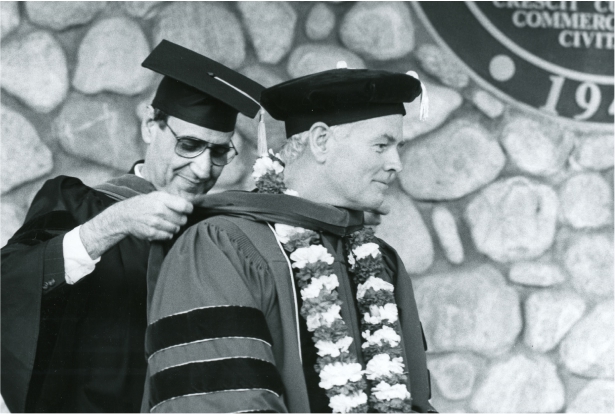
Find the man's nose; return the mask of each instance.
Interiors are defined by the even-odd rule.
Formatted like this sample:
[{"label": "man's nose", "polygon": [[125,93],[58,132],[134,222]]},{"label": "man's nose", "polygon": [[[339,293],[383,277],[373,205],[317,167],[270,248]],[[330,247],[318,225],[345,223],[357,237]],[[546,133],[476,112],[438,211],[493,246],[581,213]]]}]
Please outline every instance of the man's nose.
[{"label": "man's nose", "polygon": [[399,152],[396,148],[391,151],[390,150],[385,163],[385,170],[390,171],[397,173],[402,172],[403,166],[400,157]]},{"label": "man's nose", "polygon": [[210,149],[208,148],[201,154],[193,159],[190,165],[190,167],[195,176],[202,180],[208,179],[211,175],[211,168],[212,166],[210,153]]}]

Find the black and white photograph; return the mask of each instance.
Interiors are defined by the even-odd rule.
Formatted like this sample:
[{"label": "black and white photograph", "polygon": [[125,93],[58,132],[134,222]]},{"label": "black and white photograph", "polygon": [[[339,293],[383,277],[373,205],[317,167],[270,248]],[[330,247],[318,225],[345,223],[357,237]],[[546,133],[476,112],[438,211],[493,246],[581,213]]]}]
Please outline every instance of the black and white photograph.
[{"label": "black and white photograph", "polygon": [[614,190],[614,1],[0,1],[0,248],[0,413],[38,412],[81,413],[193,412],[390,413],[615,413]]}]

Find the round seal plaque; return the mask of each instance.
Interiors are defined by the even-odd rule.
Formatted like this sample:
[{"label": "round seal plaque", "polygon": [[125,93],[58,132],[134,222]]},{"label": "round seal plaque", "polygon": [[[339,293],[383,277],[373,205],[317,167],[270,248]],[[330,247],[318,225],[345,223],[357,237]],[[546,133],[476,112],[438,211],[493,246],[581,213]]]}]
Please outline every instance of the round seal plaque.
[{"label": "round seal plaque", "polygon": [[457,57],[478,83],[498,96],[524,108],[567,121],[613,129],[614,71],[614,5],[611,1],[493,1],[489,2],[412,2],[417,14],[438,43]]}]

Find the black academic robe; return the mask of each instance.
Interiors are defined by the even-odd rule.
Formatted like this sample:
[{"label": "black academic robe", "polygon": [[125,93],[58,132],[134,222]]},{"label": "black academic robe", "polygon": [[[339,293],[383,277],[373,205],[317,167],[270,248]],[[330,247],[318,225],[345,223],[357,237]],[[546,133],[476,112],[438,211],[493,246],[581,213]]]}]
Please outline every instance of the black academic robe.
[{"label": "black academic robe", "polygon": [[140,408],[145,370],[143,342],[146,324],[146,272],[149,243],[128,237],[104,254],[93,272],[72,286],[65,283],[62,244],[64,234],[87,221],[119,200],[153,191],[154,187],[148,182],[130,173],[94,189],[71,177],[61,176],[47,181],[35,197],[23,225],[2,250],[1,277],[1,393],[11,412],[136,412]]},{"label": "black academic robe", "polygon": [[[339,280],[338,292],[342,301],[341,314],[353,339],[350,350],[365,368],[361,347],[361,333],[352,280],[348,274],[342,238],[361,227],[363,214],[307,201],[298,197],[229,191],[225,193],[204,197],[201,203],[209,217],[189,228],[175,243],[155,274],[150,267],[148,284],[155,286],[149,309],[146,349],[148,360],[148,374],[142,410],[154,412],[308,412],[328,408],[316,389],[318,381],[307,358],[314,343],[305,340],[306,328],[301,326],[297,290],[287,257],[276,240],[270,225],[280,223],[312,229],[322,234],[322,242],[334,257],[333,269]],[[402,353],[407,370],[408,385],[414,411],[431,412],[429,374],[426,366],[425,345],[410,279],[394,249],[379,240],[385,264],[381,277],[394,285],[402,339]]]}]

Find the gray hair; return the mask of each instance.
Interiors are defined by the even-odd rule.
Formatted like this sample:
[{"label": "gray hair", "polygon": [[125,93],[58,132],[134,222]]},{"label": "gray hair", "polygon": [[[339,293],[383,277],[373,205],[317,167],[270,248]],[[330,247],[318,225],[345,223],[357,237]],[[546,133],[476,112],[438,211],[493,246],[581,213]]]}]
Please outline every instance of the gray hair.
[{"label": "gray hair", "polygon": [[309,131],[305,131],[294,135],[290,137],[280,151],[280,156],[284,163],[288,165],[294,161],[301,156],[304,151],[308,141],[309,135]]},{"label": "gray hair", "polygon": [[163,111],[157,108],[153,108],[153,120],[157,122],[161,129],[164,129],[166,126],[167,120],[168,122],[169,115],[167,114]]},{"label": "gray hair", "polygon": [[[287,165],[299,158],[303,153],[308,144],[309,130],[294,135],[290,137],[280,151],[280,157]],[[339,137],[345,137],[348,131],[346,131],[347,124],[331,126],[329,128],[333,133],[334,136]]]}]

